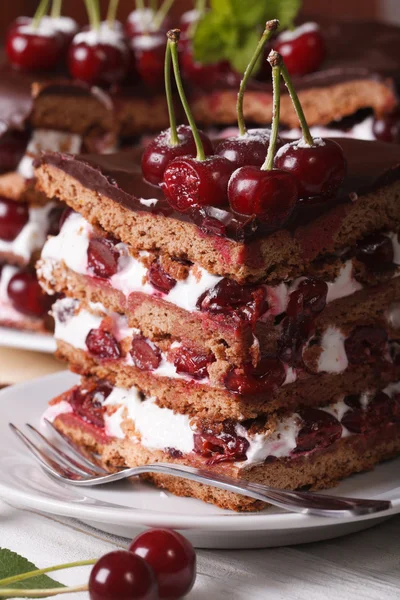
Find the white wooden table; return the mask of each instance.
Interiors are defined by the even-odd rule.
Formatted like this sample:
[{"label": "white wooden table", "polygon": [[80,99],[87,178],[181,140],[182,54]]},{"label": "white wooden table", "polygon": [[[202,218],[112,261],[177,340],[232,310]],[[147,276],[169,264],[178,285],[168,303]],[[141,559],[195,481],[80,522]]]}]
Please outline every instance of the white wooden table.
[{"label": "white wooden table", "polygon": [[[371,529],[339,539],[306,545],[282,548],[260,550],[226,551],[198,551],[198,576],[196,584],[187,600],[398,600],[400,596],[400,515]],[[58,563],[94,558],[120,547],[126,547],[126,540],[105,534],[73,520],[47,517],[33,512],[18,510],[0,502],[0,547],[6,547],[25,556],[39,567],[43,567]],[[54,573],[54,578],[69,586],[85,583],[89,572],[87,567]],[[88,593],[60,595],[67,600],[88,600]]]}]

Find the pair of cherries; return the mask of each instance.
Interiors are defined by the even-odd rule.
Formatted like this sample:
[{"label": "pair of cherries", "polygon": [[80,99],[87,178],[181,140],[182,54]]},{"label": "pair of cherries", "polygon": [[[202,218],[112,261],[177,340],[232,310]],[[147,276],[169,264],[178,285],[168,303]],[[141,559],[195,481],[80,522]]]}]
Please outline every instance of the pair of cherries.
[{"label": "pair of cherries", "polygon": [[89,594],[91,600],[114,600],[131,598],[137,600],[172,600],[186,596],[193,587],[196,577],[196,554],[191,543],[176,531],[161,529],[152,529],[138,535],[132,542],[128,550],[118,550],[108,553],[97,561],[92,570],[89,580]]},{"label": "pair of cherries", "polygon": [[[301,121],[305,140],[282,146],[275,157],[275,149],[278,144],[278,119],[274,118],[273,131],[265,130],[246,131],[243,118],[243,94],[252,70],[266,43],[279,26],[277,21],[267,22],[265,31],[243,78],[239,93],[238,110],[239,136],[222,141],[213,152],[211,141],[197,129],[184,92],[179,71],[177,48],[180,30],[170,30],[166,56],[168,61],[168,47],[171,54],[175,77],[179,93],[190,127],[180,126],[176,132],[176,140],[172,139],[173,127],[159,135],[146,149],[142,158],[142,170],[145,179],[155,185],[160,185],[173,208],[183,213],[194,206],[209,206],[224,207],[229,203],[232,210],[240,215],[254,215],[269,228],[274,229],[285,223],[299,199],[333,196],[345,177],[346,163],[340,145],[330,140],[314,140],[311,136],[291,81],[280,55],[272,52],[273,60],[280,62],[272,67],[275,72],[274,99],[274,115],[279,115],[279,81],[281,69]],[[171,116],[172,106],[168,86],[166,86],[168,104]],[[268,149],[267,161],[264,157]]]}]

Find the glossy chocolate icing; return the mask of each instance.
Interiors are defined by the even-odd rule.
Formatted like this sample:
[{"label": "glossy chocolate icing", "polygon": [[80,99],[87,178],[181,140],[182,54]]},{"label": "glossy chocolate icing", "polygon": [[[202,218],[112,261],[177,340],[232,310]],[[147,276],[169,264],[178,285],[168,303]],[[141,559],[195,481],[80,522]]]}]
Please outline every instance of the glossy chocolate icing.
[{"label": "glossy chocolate icing", "polygon": [[[193,222],[205,233],[226,237],[238,241],[244,241],[260,237],[269,233],[255,218],[234,214],[227,208],[226,210],[212,207],[194,207],[185,213],[177,213],[170,206],[165,198],[161,189],[148,184],[143,180],[140,165],[140,157],[137,151],[104,155],[88,155],[74,156],[57,153],[44,153],[35,165],[48,164],[54,166],[74,178],[87,188],[100,193],[132,211],[162,214],[175,219]],[[334,200],[304,205],[299,204],[285,228],[292,230],[311,221],[329,210],[333,205],[352,202],[359,195],[379,188],[400,179],[400,146],[370,141],[336,138],[342,147],[348,162],[348,175],[340,192]],[[150,206],[141,200],[155,199],[154,203]]]}]

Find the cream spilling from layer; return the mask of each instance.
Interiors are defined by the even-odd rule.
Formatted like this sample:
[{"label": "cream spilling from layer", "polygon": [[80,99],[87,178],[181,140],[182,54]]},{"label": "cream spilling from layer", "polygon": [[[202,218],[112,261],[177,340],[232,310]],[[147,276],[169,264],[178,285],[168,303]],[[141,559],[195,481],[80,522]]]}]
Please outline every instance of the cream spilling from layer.
[{"label": "cream spilling from layer", "polygon": [[50,151],[77,154],[82,150],[82,137],[79,135],[55,130],[45,129],[36,129],[33,132],[25,153],[18,166],[17,171],[21,176],[28,180],[34,178],[34,172],[33,163],[36,156],[43,152]]},{"label": "cream spilling from layer", "polygon": [[[196,424],[188,415],[177,413],[170,409],[160,407],[154,397],[144,399],[137,388],[124,389],[115,387],[102,405],[108,409],[105,414],[105,433],[112,438],[127,439],[139,443],[150,450],[177,450],[186,455],[195,451],[194,436],[196,432]],[[246,468],[262,463],[269,457],[284,458],[290,456],[297,446],[297,438],[302,426],[302,420],[300,414],[294,413],[279,423],[275,429],[252,434],[240,423],[235,424],[236,433],[247,440],[249,444],[245,461],[236,463],[237,468]],[[340,421],[349,408],[344,401],[343,397],[334,403],[319,409],[332,415]],[[59,415],[72,412],[70,405],[64,401],[59,405],[51,405],[42,417],[52,421]],[[374,392],[365,392],[360,399],[361,405],[365,411],[374,396]],[[400,383],[388,385],[384,392],[391,397],[400,391]],[[353,435],[342,425],[342,438]]]},{"label": "cream spilling from layer", "polygon": [[[106,281],[113,288],[120,291],[126,296],[138,292],[158,297],[190,312],[196,311],[198,299],[202,294],[216,285],[222,278],[212,274],[197,265],[190,268],[187,279],[177,281],[176,285],[166,294],[158,291],[147,281],[147,269],[142,261],[148,256],[148,252],[140,252],[137,258],[130,254],[128,246],[120,242],[116,247],[120,251],[119,271]],[[63,263],[70,269],[78,274],[89,275],[87,256],[89,240],[94,228],[79,214],[73,212],[67,219],[58,235],[48,240],[42,251],[42,259],[39,270],[41,277],[50,284],[46,291],[51,292],[51,285],[54,281],[52,273],[53,269]],[[328,288],[327,303],[348,296],[361,289],[362,285],[354,279],[352,260],[346,260],[335,280],[327,282]],[[295,290],[304,277],[275,286],[265,286],[268,298],[269,309],[265,316],[274,316],[285,312],[291,291]],[[392,239],[396,264],[400,264],[400,247],[397,234],[387,234]]]},{"label": "cream spilling from layer", "polygon": [[0,252],[10,253],[21,258],[26,265],[31,258],[33,252],[40,250],[45,242],[49,225],[49,213],[55,207],[55,203],[51,202],[43,206],[39,207],[29,207],[29,217],[28,221],[14,240],[10,241],[0,240]]}]

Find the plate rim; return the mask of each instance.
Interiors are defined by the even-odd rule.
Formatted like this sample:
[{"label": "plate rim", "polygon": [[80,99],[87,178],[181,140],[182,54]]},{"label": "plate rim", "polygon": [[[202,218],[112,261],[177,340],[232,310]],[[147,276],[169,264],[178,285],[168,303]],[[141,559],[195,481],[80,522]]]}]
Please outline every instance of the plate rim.
[{"label": "plate rim", "polygon": [[[317,517],[303,514],[286,512],[278,513],[250,513],[192,514],[181,514],[150,510],[121,507],[104,507],[87,504],[75,504],[51,498],[29,491],[24,491],[13,488],[11,484],[0,482],[0,497],[21,507],[32,508],[50,514],[56,514],[65,516],[115,524],[126,524],[128,519],[130,525],[165,525],[166,521],[171,522],[170,527],[185,529],[200,530],[211,529],[215,531],[249,531],[261,528],[265,530],[277,530],[298,529],[328,526],[388,517],[400,512],[400,497],[394,500],[392,508],[380,513],[358,517],[338,518]],[[4,400],[10,395],[18,394],[33,385],[38,386],[46,386],[47,382],[60,379],[61,381],[70,379],[72,385],[77,376],[69,371],[65,370],[37,378],[8,387],[0,391],[0,411]],[[53,480],[62,489],[63,485]],[[75,493],[80,488],[71,488]],[[28,396],[21,393],[21,399]]]},{"label": "plate rim", "polygon": [[56,344],[54,338],[51,333],[48,334],[17,329],[14,329],[10,327],[0,326],[0,347],[7,347],[51,354],[55,352],[56,348]]}]

